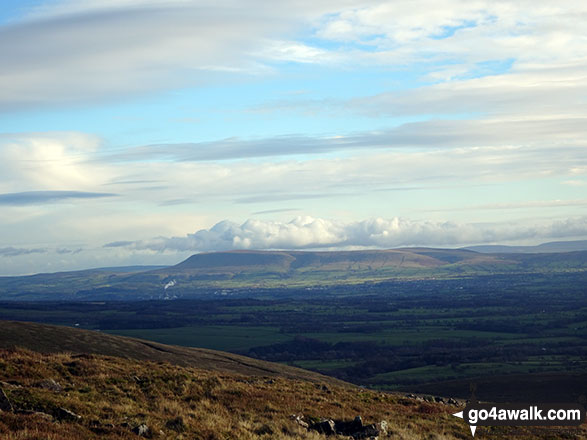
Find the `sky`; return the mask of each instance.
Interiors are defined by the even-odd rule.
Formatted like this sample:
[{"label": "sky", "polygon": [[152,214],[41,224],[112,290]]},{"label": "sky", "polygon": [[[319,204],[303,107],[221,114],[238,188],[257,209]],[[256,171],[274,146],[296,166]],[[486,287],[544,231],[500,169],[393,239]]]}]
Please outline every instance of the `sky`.
[{"label": "sky", "polygon": [[481,244],[527,244],[587,238],[587,5],[585,1],[501,0],[281,0],[3,0],[0,12],[0,276],[127,265],[174,264],[194,253],[235,249],[370,249],[412,246],[453,247]]}]

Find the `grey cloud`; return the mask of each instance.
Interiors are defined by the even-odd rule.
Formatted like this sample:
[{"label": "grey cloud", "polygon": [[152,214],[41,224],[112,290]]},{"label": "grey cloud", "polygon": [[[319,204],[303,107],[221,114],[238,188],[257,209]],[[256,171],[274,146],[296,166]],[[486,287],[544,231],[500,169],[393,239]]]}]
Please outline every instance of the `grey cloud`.
[{"label": "grey cloud", "polygon": [[159,206],[171,206],[189,204],[194,203],[194,201],[190,199],[186,198],[182,198],[178,199],[174,199],[166,200],[160,203],[159,202]]},{"label": "grey cloud", "polygon": [[103,246],[103,247],[108,248],[125,247],[130,246],[134,244],[134,242],[130,241],[117,241],[115,242],[111,242],[104,245]]},{"label": "grey cloud", "polygon": [[0,194],[0,205],[11,205],[15,206],[24,205],[35,205],[63,201],[73,199],[92,199],[117,196],[116,194],[106,193],[101,193],[74,191],[31,191],[27,192],[11,193]]},{"label": "grey cloud", "polygon": [[33,248],[29,249],[25,248],[4,247],[0,249],[0,257],[15,257],[24,255],[35,254],[43,254],[48,252],[47,249],[39,248]]},{"label": "grey cloud", "polygon": [[158,183],[165,182],[162,180],[152,180],[145,179],[141,180],[119,180],[110,182],[103,184],[104,186],[115,185],[138,185],[143,184]]},{"label": "grey cloud", "polygon": [[407,123],[391,129],[377,131],[356,133],[345,136],[315,137],[294,135],[252,140],[232,138],[213,142],[172,144],[158,144],[131,148],[123,152],[101,158],[107,161],[140,161],[157,159],[163,161],[209,161],[297,155],[321,154],[344,150],[423,148],[458,148],[488,146],[510,146],[514,145],[535,146],[583,146],[587,137],[587,118],[530,119],[522,120],[435,120]]},{"label": "grey cloud", "polygon": [[325,193],[319,194],[313,193],[301,194],[283,193],[275,194],[267,193],[267,194],[245,197],[234,200],[235,203],[244,204],[260,203],[285,201],[296,200],[318,199],[321,198],[331,198],[348,196],[354,194],[344,193],[346,194],[338,193]]},{"label": "grey cloud", "polygon": [[389,248],[405,246],[449,246],[513,241],[518,240],[587,236],[587,216],[534,224],[506,223],[468,223],[417,221],[399,218],[385,219],[378,218],[355,222],[340,222],[308,217],[298,217],[288,223],[257,220],[248,220],[241,225],[228,221],[218,223],[209,229],[204,229],[183,237],[161,237],[150,240],[134,242],[125,247],[137,250],[184,252],[217,251],[236,249],[305,249],[359,247],[372,248]]},{"label": "grey cloud", "polygon": [[211,4],[164,4],[147,6],[150,2],[137,2],[137,4],[110,8],[79,10],[75,13],[31,19],[0,28],[0,59],[11,61],[0,64],[0,81],[4,86],[0,91],[0,111],[47,105],[77,103],[152,90],[172,88],[188,84],[201,84],[211,79],[203,72],[222,68],[244,68],[249,62],[245,54],[260,44],[260,40],[281,24],[278,16],[273,20],[265,20],[259,10],[233,4],[230,9]]},{"label": "grey cloud", "polygon": [[350,137],[342,139],[322,138],[316,138],[304,136],[293,135],[253,140],[247,140],[232,138],[212,142],[198,143],[166,144],[157,144],[131,148],[125,152],[105,158],[109,160],[125,161],[144,160],[155,158],[162,160],[195,161],[210,161],[228,159],[239,159],[259,157],[280,156],[314,153],[324,153],[344,148],[349,148],[362,146],[361,137]]},{"label": "grey cloud", "polygon": [[299,211],[299,209],[297,208],[288,208],[284,209],[275,209],[253,212],[252,215],[260,215],[278,213],[292,212]]},{"label": "grey cloud", "polygon": [[56,253],[62,255],[72,254],[73,255],[78,254],[84,250],[81,248],[73,249],[63,248],[59,248],[55,250]]}]

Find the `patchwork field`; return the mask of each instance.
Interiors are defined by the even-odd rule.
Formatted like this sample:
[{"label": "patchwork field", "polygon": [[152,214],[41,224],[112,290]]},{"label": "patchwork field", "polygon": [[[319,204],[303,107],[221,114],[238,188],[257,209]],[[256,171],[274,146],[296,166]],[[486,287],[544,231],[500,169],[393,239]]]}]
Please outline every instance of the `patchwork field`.
[{"label": "patchwork field", "polygon": [[[507,380],[517,381],[519,376],[541,378],[559,386],[544,384],[541,400],[578,398],[586,387],[587,349],[587,272],[573,272],[537,275],[514,274],[433,280],[403,280],[333,286],[327,289],[257,289],[253,291],[236,291],[203,299],[185,299],[144,301],[40,302],[0,302],[0,317],[67,325],[176,345],[224,350],[256,358],[309,369],[366,387],[383,390],[442,390],[444,382],[451,395],[467,399],[471,384],[497,378],[495,387],[485,391],[488,397],[498,397],[513,386]],[[537,379],[527,394],[522,389],[516,398],[522,402],[530,392],[535,398],[541,382]]]}]

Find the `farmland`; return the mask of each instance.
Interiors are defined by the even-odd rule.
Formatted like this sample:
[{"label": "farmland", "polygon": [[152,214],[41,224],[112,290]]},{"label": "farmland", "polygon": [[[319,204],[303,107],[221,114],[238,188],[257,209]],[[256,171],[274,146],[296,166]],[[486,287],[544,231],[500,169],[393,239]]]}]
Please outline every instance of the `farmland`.
[{"label": "farmland", "polygon": [[486,386],[488,397],[498,396],[511,387],[514,379],[522,375],[536,395],[533,377],[545,389],[542,399],[580,395],[587,376],[587,274],[583,272],[539,274],[482,275],[456,279],[401,280],[372,283],[339,285],[327,288],[232,290],[203,299],[188,299],[141,301],[41,302],[5,302],[0,304],[0,317],[73,326],[178,345],[218,349],[313,370],[371,388],[386,390],[445,390],[456,396],[467,397],[470,383],[496,380],[496,387]]}]

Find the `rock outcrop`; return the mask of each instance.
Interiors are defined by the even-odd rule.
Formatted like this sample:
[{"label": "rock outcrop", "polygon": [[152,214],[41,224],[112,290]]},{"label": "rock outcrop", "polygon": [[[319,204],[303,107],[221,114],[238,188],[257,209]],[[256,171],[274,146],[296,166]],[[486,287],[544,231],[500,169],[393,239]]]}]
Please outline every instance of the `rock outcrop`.
[{"label": "rock outcrop", "polygon": [[357,416],[353,421],[347,421],[328,419],[323,419],[310,425],[308,429],[313,430],[326,435],[340,435],[352,437],[352,438],[357,440],[362,439],[376,439],[381,435],[387,433],[387,422],[385,421],[375,424],[364,425],[361,416]]}]

